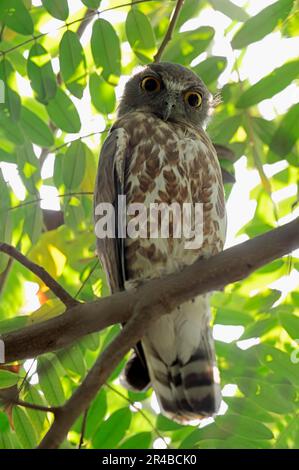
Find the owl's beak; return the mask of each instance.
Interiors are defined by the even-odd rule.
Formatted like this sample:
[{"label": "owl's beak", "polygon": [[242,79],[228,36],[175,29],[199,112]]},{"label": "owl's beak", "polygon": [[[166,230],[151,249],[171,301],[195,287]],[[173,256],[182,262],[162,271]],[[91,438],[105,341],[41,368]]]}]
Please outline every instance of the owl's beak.
[{"label": "owl's beak", "polygon": [[172,112],[174,107],[175,107],[175,98],[171,99],[170,96],[164,103],[164,109],[162,112],[162,116],[164,121],[167,121],[169,118]]}]

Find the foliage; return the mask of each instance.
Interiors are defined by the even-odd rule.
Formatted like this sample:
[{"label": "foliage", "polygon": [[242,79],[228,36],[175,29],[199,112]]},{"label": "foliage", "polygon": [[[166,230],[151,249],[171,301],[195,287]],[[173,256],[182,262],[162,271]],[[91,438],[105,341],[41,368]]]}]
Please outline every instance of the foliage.
[{"label": "foliage", "polygon": [[[149,1],[111,11],[123,13],[118,21],[86,9],[101,9],[100,0],[83,0],[80,11],[72,11],[70,1],[42,0],[40,6],[33,6],[30,0],[0,0],[1,41],[0,78],[5,84],[5,102],[0,105],[0,211],[1,215],[0,240],[13,244],[31,259],[44,267],[73,295],[81,301],[89,301],[108,293],[104,274],[95,256],[95,240],[92,223],[92,194],[100,145],[115,115],[116,87],[124,75],[130,75],[136,66],[151,61],[166,32],[174,2]],[[296,340],[299,336],[299,290],[284,296],[270,284],[290,274],[291,268],[298,269],[299,261],[295,257],[281,259],[261,268],[244,281],[227,287],[224,292],[214,294],[212,301],[215,324],[243,326],[239,340],[259,339],[259,344],[244,350],[235,342],[216,341],[217,352],[223,386],[235,383],[235,394],[223,397],[228,410],[207,426],[181,426],[156,413],[151,405],[151,392],[129,393],[118,384],[122,363],[93,401],[87,413],[83,447],[142,448],[169,444],[176,448],[298,448],[299,444],[299,365],[290,358],[296,358]],[[241,230],[239,236],[253,237],[275,226],[293,210],[298,199],[298,132],[299,105],[294,102],[284,114],[267,121],[261,114],[259,104],[287,88],[299,75],[298,59],[287,61],[252,85],[238,74],[247,48],[278,29],[284,38],[295,36],[299,31],[298,2],[278,0],[252,16],[229,0],[185,0],[172,40],[166,49],[164,59],[190,66],[204,79],[214,93],[217,89],[217,81],[224,70],[229,74],[221,93],[223,99],[208,129],[214,143],[227,145],[233,153],[235,163],[245,154],[248,168],[258,170],[259,182],[250,195],[256,205],[254,216]],[[35,447],[50,426],[51,414],[21,406],[5,407],[5,393],[17,386],[22,400],[42,406],[56,406],[64,402],[78,386],[99,353],[118,331],[116,326],[106,331],[86,337],[70,348],[0,370],[0,393],[3,403],[0,413],[0,448]],[[23,267],[0,253],[0,334],[62,314],[64,307],[39,280]],[[200,23],[192,30],[179,31],[185,23],[208,9],[212,17],[222,11],[229,24],[224,33],[229,43],[227,57],[213,54],[215,30],[212,26]],[[52,212],[54,225],[49,226],[49,215],[41,203],[44,186],[55,188],[64,224],[58,223],[60,212]],[[72,428],[63,447],[75,447],[79,444],[83,420],[82,416]],[[25,287],[38,282],[39,309],[26,305]],[[277,203],[273,202],[272,192],[297,186],[297,193],[292,192]],[[17,167],[22,186],[7,182],[7,168]],[[286,165],[270,177],[266,176],[265,165],[283,161]],[[108,10],[122,3],[112,0],[104,3]],[[223,166],[233,172],[232,161],[222,160]],[[53,171],[44,176],[45,170],[54,160]],[[207,53],[198,63],[191,62],[203,52]]]}]

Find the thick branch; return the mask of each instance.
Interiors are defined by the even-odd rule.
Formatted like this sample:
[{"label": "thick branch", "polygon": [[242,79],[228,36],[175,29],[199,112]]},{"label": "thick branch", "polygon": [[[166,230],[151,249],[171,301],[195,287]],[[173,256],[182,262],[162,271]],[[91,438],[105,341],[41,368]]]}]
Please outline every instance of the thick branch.
[{"label": "thick branch", "polygon": [[[143,336],[151,322],[165,313],[170,312],[178,302],[175,286],[180,290],[178,297],[182,298],[183,294],[182,286],[187,289],[186,281],[191,284],[188,295],[195,289],[197,294],[210,290],[211,284],[220,288],[230,280],[237,280],[258,267],[266,261],[270,261],[276,257],[278,253],[284,254],[293,248],[299,246],[299,218],[293,223],[226,251],[208,260],[200,261],[185,269],[180,274],[166,277],[161,284],[165,284],[165,290],[164,297],[160,286],[159,298],[154,298],[142,295],[141,289],[150,289],[153,295],[156,281],[149,283],[139,290],[139,300],[135,307],[134,314],[125,326],[121,333],[116,337],[99,357],[82,384],[56,416],[50,429],[40,444],[39,448],[57,448],[63,441],[72,425],[83,412],[123,357],[137,342]],[[198,281],[198,274],[209,271],[208,279],[204,276]],[[198,292],[198,286],[206,286],[202,288]],[[182,281],[182,285],[176,283],[180,280]],[[193,270],[194,277],[190,275]],[[268,241],[268,246],[264,243]]]},{"label": "thick branch", "polygon": [[136,313],[132,317],[125,326],[121,333],[116,337],[99,357],[94,365],[87,375],[80,387],[78,387],[70,399],[61,409],[59,415],[55,419],[50,429],[40,444],[38,448],[57,448],[65,438],[68,431],[76,420],[95,396],[97,392],[105,382],[126,353],[132,348],[143,334],[149,322],[146,309],[142,310],[136,309]]},{"label": "thick branch", "polygon": [[23,329],[2,335],[5,346],[5,357],[7,363],[17,360],[31,358],[43,353],[56,350],[67,346],[83,336],[93,332],[101,330],[113,324],[128,321],[136,304],[142,299],[144,309],[150,308],[150,315],[151,321],[163,313],[168,313],[175,307],[195,296],[211,291],[221,289],[226,285],[244,278],[260,267],[286,254],[299,247],[299,217],[292,222],[229,249],[209,259],[199,260],[192,265],[185,268],[180,272],[169,275],[165,278],[149,281],[137,289],[133,289],[127,292],[122,292],[85,304],[79,304],[66,310],[64,314],[45,322],[32,325]]},{"label": "thick branch", "polygon": [[67,307],[76,306],[78,303],[54,278],[42,267],[31,261],[25,256],[12,246],[5,243],[0,243],[0,252],[5,253],[19,262],[42,280],[53,292]]},{"label": "thick branch", "polygon": [[154,57],[154,62],[157,62],[156,63],[160,61],[166,47],[172,38],[172,35],[178,18],[179,14],[184,2],[184,0],[177,0],[177,3],[172,16],[171,19],[168,29],[160,46],[155,56]]}]

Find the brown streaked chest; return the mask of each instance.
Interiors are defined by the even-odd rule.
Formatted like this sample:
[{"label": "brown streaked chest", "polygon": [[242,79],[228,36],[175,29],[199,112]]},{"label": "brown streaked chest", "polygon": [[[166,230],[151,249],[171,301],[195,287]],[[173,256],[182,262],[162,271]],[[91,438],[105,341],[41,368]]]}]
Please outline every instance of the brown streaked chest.
[{"label": "brown streaked chest", "polygon": [[151,114],[136,112],[123,117],[117,123],[127,131],[130,141],[130,148],[126,155],[125,190],[130,202],[182,202],[199,200],[201,189],[207,179],[212,184],[216,182],[217,175],[214,174],[213,167],[209,161],[209,150],[206,143],[202,137],[201,132],[188,125],[169,122],[165,122]]}]

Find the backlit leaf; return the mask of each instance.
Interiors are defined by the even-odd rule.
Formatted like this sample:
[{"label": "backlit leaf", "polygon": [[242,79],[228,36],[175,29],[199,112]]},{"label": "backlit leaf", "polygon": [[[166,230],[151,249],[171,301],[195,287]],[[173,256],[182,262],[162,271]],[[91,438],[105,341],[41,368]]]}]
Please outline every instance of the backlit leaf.
[{"label": "backlit leaf", "polygon": [[80,131],[81,125],[80,118],[75,106],[69,97],[61,89],[57,89],[57,92],[54,98],[49,101],[47,105],[47,109],[50,119],[62,130],[66,132],[72,133],[76,133]]},{"label": "backlit leaf", "polygon": [[248,19],[234,37],[232,41],[232,48],[240,49],[250,44],[260,40],[274,29],[277,25],[282,23],[288,15],[293,5],[293,0],[279,0],[260,11],[257,15],[256,15]]},{"label": "backlit leaf", "polygon": [[119,39],[112,25],[106,20],[98,18],[93,25],[91,41],[91,47],[94,61],[97,68],[101,70],[104,78],[114,84],[117,84],[121,69],[121,55]]}]

